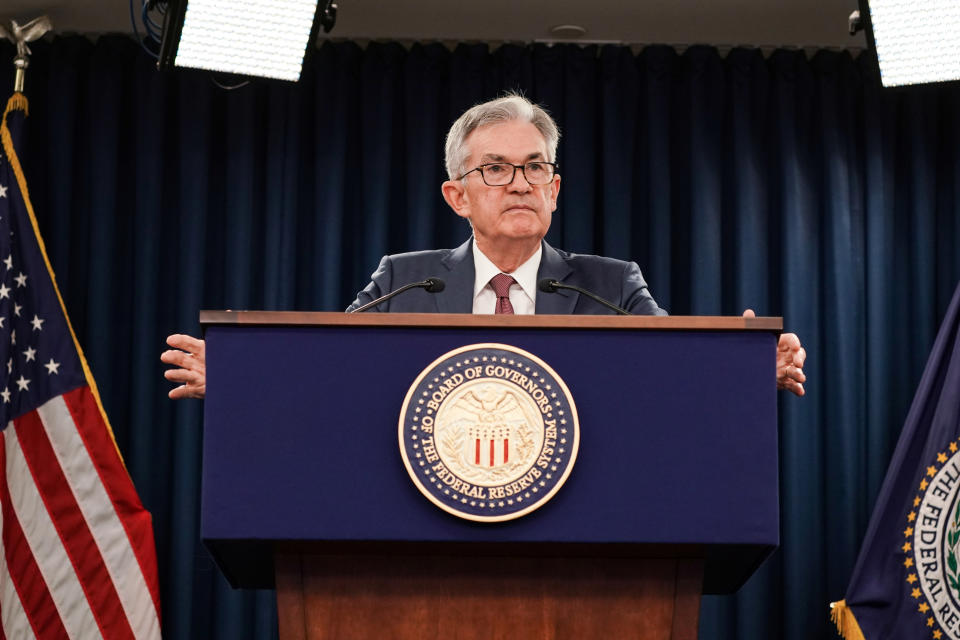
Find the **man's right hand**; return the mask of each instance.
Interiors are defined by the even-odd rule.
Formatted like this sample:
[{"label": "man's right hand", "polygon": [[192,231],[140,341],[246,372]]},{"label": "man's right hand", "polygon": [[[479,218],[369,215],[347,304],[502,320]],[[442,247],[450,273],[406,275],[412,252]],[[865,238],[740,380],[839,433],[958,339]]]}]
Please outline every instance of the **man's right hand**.
[{"label": "man's right hand", "polygon": [[166,343],[174,349],[164,351],[161,355],[161,361],[167,364],[173,365],[178,368],[166,370],[164,374],[165,378],[181,385],[171,390],[168,395],[171,399],[192,398],[205,398],[205,341],[187,335],[175,334],[168,337]]}]

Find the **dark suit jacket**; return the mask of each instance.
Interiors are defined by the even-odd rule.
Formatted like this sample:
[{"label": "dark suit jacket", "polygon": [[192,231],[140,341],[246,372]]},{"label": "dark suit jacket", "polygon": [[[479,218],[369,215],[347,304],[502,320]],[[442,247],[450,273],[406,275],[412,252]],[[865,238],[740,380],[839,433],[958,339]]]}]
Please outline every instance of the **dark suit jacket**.
[{"label": "dark suit jacket", "polygon": [[[385,312],[472,313],[475,272],[470,239],[455,249],[421,251],[385,256],[372,276],[372,280],[346,311],[350,311],[406,284],[434,277],[444,279],[446,286],[442,292],[431,294],[422,289],[414,289],[403,293],[371,310]],[[666,315],[666,311],[660,308],[649,293],[646,283],[637,264],[599,256],[574,254],[555,249],[544,242],[537,279],[550,278],[588,290],[637,315]],[[597,315],[614,313],[587,297],[568,290],[560,290],[555,293],[536,292],[536,314],[582,314]]]}]

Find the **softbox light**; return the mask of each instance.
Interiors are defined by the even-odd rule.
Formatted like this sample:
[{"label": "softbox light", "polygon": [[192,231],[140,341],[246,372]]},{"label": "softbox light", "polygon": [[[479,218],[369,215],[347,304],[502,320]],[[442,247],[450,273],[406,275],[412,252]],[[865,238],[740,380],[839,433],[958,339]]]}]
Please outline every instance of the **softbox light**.
[{"label": "softbox light", "polygon": [[882,84],[886,87],[960,80],[960,0],[860,0],[861,16],[866,19],[866,29],[869,42],[876,52],[879,64]]},{"label": "softbox light", "polygon": [[299,80],[305,52],[316,36],[318,0],[180,0],[169,4],[164,23],[163,37],[158,65],[162,69],[174,67],[185,67],[226,73],[294,81]]}]

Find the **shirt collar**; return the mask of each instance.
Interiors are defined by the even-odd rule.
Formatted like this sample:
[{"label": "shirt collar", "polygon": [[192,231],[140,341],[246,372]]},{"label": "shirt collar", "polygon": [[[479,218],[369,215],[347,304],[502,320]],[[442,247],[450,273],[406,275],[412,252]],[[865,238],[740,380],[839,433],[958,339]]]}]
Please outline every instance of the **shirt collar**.
[{"label": "shirt collar", "polygon": [[[542,241],[536,252],[514,271],[508,274],[512,276],[531,300],[536,300],[537,282],[537,275],[542,255]],[[475,269],[474,299],[493,277],[502,271],[478,248],[476,242],[472,241],[472,247]]]}]

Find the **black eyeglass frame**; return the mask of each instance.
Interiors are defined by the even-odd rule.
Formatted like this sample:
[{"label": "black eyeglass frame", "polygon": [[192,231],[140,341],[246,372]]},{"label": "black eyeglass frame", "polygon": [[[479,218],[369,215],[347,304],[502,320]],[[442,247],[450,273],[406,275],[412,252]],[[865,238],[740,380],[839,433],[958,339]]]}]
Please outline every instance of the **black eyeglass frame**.
[{"label": "black eyeglass frame", "polygon": [[[492,162],[482,164],[466,172],[457,179],[462,180],[471,173],[479,171],[484,184],[492,187],[509,185],[514,181],[517,169],[520,169],[525,180],[532,186],[541,186],[549,184],[557,174],[559,167],[558,163],[537,160],[533,160],[523,164],[515,164],[507,162]],[[510,166],[514,169],[509,180],[501,184],[493,185],[487,182],[485,173],[483,169],[489,166]],[[547,182],[541,183],[534,183],[530,181],[526,174],[525,167],[530,164],[548,165],[552,167],[552,172]]]}]

